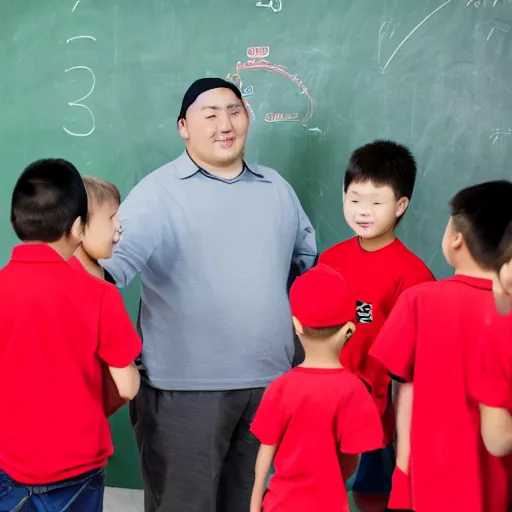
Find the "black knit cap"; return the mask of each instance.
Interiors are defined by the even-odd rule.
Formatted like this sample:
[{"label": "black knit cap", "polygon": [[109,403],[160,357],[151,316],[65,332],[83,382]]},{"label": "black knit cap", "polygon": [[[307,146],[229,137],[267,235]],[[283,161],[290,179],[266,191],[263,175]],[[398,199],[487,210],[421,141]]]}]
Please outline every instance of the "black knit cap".
[{"label": "black knit cap", "polygon": [[177,121],[183,118],[185,118],[188,108],[195,102],[199,95],[207,91],[220,88],[224,88],[229,89],[236,95],[238,99],[242,100],[242,95],[237,86],[230,82],[220,78],[210,77],[212,78],[202,78],[197,80],[192,84],[184,95],[180,112]]}]

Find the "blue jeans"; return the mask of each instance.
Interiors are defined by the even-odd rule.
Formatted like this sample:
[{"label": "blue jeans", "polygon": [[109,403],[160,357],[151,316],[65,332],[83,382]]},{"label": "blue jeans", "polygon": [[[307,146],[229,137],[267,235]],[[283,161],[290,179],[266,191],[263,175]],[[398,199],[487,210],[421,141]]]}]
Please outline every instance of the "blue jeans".
[{"label": "blue jeans", "polygon": [[104,469],[98,469],[86,473],[74,478],[46,485],[26,485],[17,483],[6,474],[0,470],[0,512],[102,512],[105,481],[105,474]]}]

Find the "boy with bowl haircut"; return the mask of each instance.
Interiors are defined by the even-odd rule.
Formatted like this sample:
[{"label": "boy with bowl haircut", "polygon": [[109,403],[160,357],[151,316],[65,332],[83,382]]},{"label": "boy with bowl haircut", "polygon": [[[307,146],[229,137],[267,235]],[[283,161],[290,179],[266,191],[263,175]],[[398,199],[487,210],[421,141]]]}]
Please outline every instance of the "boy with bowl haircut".
[{"label": "boy with bowl haircut", "polygon": [[[391,397],[391,380],[386,369],[377,361],[369,356],[369,352],[376,337],[402,291],[416,284],[435,279],[428,267],[396,237],[396,228],[406,211],[412,198],[417,172],[415,159],[407,147],[392,141],[378,140],[356,149],[351,155],[344,178],[343,210],[346,221],[357,236],[337,244],[321,254],[319,261],[339,270],[348,281],[356,296],[356,332],[350,342],[341,353],[341,363],[361,378],[369,388],[380,412],[383,424],[387,449],[363,455],[352,489],[360,493],[388,493],[391,488],[391,470],[389,458],[394,459],[393,448],[389,445],[395,438],[395,420]],[[400,438],[409,438],[408,422],[400,424],[401,415],[397,415],[397,458],[401,459]],[[410,405],[412,389],[398,389],[398,400],[405,409]]]}]

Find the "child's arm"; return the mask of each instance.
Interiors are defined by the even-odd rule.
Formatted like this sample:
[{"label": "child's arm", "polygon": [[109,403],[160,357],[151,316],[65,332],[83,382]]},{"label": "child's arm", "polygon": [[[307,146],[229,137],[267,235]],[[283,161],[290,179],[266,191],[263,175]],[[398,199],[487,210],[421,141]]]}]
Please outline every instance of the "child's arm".
[{"label": "child's arm", "polygon": [[134,398],[140,388],[140,375],[134,363],[135,359],[141,354],[142,344],[125,308],[121,295],[115,287],[108,285],[105,289],[101,314],[98,353],[99,358],[108,366],[109,372],[121,398],[125,400],[130,400]]},{"label": "child's arm", "polygon": [[285,397],[284,390],[287,384],[287,373],[271,383],[264,392],[262,399],[251,424],[250,430],[261,443],[256,462],[255,471],[255,479],[251,499],[250,512],[261,512],[263,499],[265,491],[266,480],[277,449],[286,430],[287,418]]},{"label": "child's arm", "polygon": [[398,386],[396,401],[396,429],[397,433],[396,452],[396,464],[404,473],[409,474],[410,444],[410,440],[412,417],[413,387],[413,383],[399,383]]},{"label": "child's arm", "polygon": [[486,448],[492,455],[500,457],[512,453],[512,417],[510,413],[512,409],[512,345],[510,341],[512,337],[512,316],[497,318],[489,327],[482,338],[475,356],[474,366],[470,370],[469,390],[472,397],[479,405],[480,409],[481,434]]},{"label": "child's arm", "polygon": [[353,384],[353,389],[350,390],[350,396],[339,404],[338,416],[338,429],[339,449],[342,454],[340,458],[341,468],[344,477],[350,473],[351,466],[359,454],[383,448],[384,433],[379,413],[373,399],[362,382],[357,379]]},{"label": "child's arm", "polygon": [[255,479],[251,499],[250,512],[262,512],[262,504],[265,491],[266,480],[276,451],[277,446],[271,446],[262,444],[259,449],[256,462],[255,471]]},{"label": "child's arm", "polygon": [[128,401],[134,399],[138,392],[140,387],[140,375],[138,369],[133,362],[123,368],[117,368],[108,366],[109,371],[115,384],[121,398]]},{"label": "child's arm", "polygon": [[484,405],[480,405],[481,421],[481,432],[484,443],[488,451],[493,455],[497,457],[502,457],[512,453],[512,416],[507,410],[499,408],[489,407]]}]

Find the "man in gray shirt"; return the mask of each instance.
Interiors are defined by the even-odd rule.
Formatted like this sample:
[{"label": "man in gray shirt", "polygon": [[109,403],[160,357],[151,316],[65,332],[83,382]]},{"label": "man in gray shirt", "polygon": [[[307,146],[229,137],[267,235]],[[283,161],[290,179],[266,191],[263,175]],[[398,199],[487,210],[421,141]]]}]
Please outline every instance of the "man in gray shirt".
[{"label": "man in gray shirt", "polygon": [[120,286],[126,286],[137,273],[141,273],[142,288],[139,324],[143,340],[142,366],[143,382],[139,396],[132,402],[130,412],[142,461],[146,512],[248,512],[258,443],[248,430],[266,385],[291,368],[294,346],[286,282],[292,264],[302,272],[313,265],[317,254],[314,231],[290,185],[274,170],[245,162],[243,156],[249,122],[239,89],[218,77],[197,80],[185,94],[177,128],[186,143],[186,150],[179,158],[148,175],[131,191],[119,210],[123,234],[111,260],[101,261]]}]

